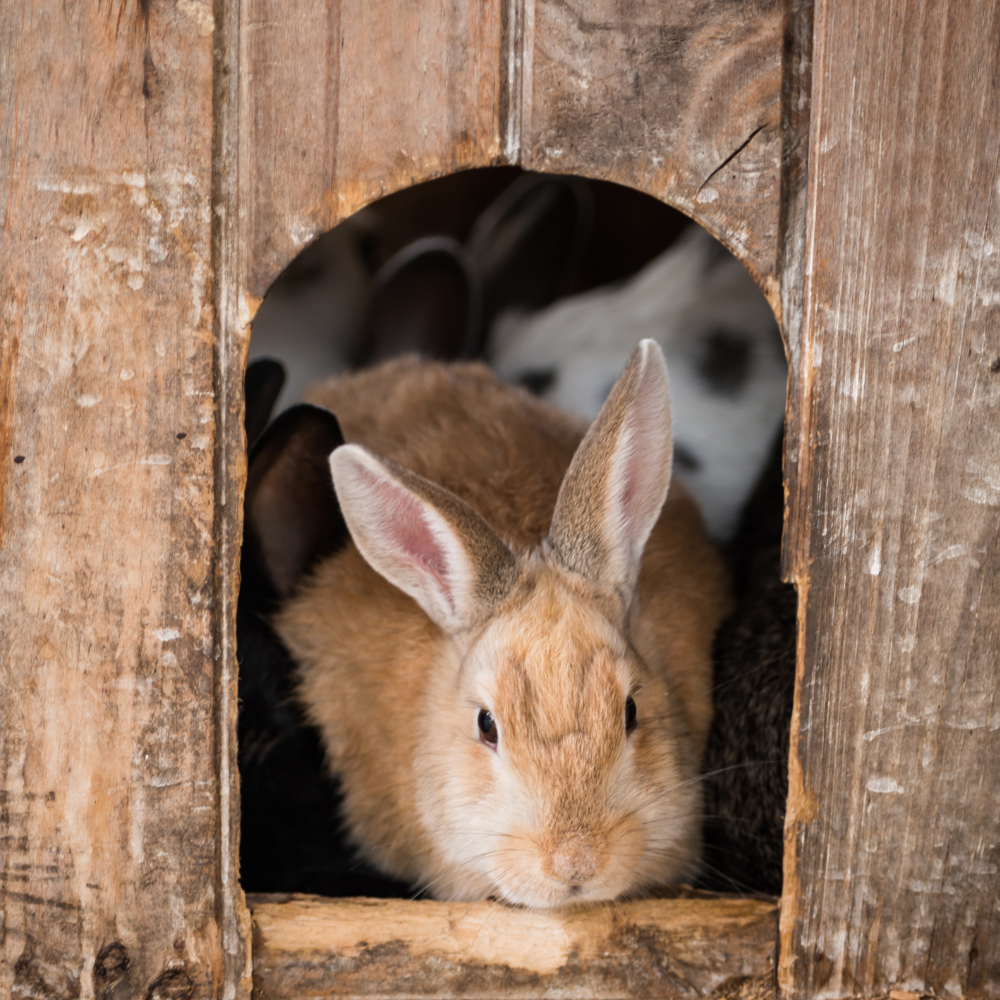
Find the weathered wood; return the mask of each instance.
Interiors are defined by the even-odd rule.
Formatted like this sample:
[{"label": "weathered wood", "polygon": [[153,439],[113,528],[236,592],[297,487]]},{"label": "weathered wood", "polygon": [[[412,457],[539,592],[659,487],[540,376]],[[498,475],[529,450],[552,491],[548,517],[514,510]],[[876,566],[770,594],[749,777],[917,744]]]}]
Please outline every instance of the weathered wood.
[{"label": "weathered wood", "polygon": [[214,653],[216,668],[213,689],[218,794],[217,807],[218,882],[217,917],[221,925],[222,976],[216,990],[227,1000],[249,996],[251,989],[251,937],[250,916],[239,881],[240,835],[241,827],[237,732],[238,700],[238,666],[236,656],[236,618],[243,525],[243,497],[248,463],[244,415],[244,385],[250,330],[241,310],[239,295],[241,267],[239,138],[240,134],[240,0],[215,0],[211,237],[213,276],[212,296],[216,433],[214,520]]},{"label": "weathered wood", "polygon": [[428,0],[398,5],[344,3],[325,0],[244,0],[241,26],[241,196],[244,206],[245,312],[247,319],[276,276],[305,244],[369,202],[402,187],[449,172],[500,162],[501,5],[464,0]]},{"label": "weathered wood", "polygon": [[615,0],[524,0],[514,6],[523,22],[519,58],[520,131],[512,154],[527,168],[595,176],[636,187],[670,202],[696,219],[729,246],[755,275],[780,316],[780,300],[775,272],[780,192],[782,41],[784,4],[776,0],[757,0],[747,3],[707,0],[691,3],[664,3],[654,0],[623,4]]},{"label": "weathered wood", "polygon": [[[92,8],[46,2],[0,12],[3,124],[0,140],[4,332],[0,348],[2,701],[1,711],[3,927],[0,989],[57,996],[238,991],[245,972],[244,917],[235,877],[232,624],[242,462],[240,386],[248,319],[275,274],[307,240],[378,195],[418,180],[470,166],[515,160],[535,143],[534,132],[512,132],[525,120],[518,61],[524,57],[526,7],[426,0],[386,13],[385,7],[310,3],[121,0]],[[767,85],[778,47],[760,44],[763,121],[773,104]],[[586,171],[649,187],[649,176],[620,171],[605,159]],[[698,29],[710,36],[726,12],[709,4]],[[546,31],[532,28],[530,57],[543,67]],[[776,193],[759,196],[759,219],[776,217]],[[670,178],[660,172],[652,192],[673,198]],[[737,246],[736,228],[720,222],[715,228]],[[651,156],[666,140],[662,128],[650,139]],[[671,30],[667,14],[646,42]]]},{"label": "weathered wood", "polygon": [[1000,45],[1000,3],[934,4],[818,0],[816,7],[809,173],[797,508],[804,525],[793,560],[804,618],[797,721],[793,726],[780,975],[785,995],[804,998],[878,994],[893,986],[946,996],[1000,997],[1000,544]]},{"label": "weathered wood", "polygon": [[[245,986],[244,913],[235,881],[232,616],[242,454],[239,387],[249,319],[271,280],[305,242],[378,195],[451,170],[503,162],[619,180],[678,204],[737,250],[783,310],[797,382],[792,414],[798,421],[790,563],[803,594],[802,673],[792,759],[782,981],[792,996],[839,996],[900,986],[974,996],[1000,996],[1000,761],[996,651],[1000,642],[997,510],[1000,505],[1000,236],[997,223],[1000,73],[998,0],[966,5],[819,3],[807,204],[800,197],[809,4],[579,0],[342,5],[328,0],[137,0],[85,5],[42,1],[0,8],[0,564],[0,994],[46,997],[227,994]],[[446,996],[461,989],[679,994],[709,990],[731,958],[739,976],[767,967],[724,942],[763,941],[774,912],[730,911],[723,937],[686,938],[681,911],[755,904],[662,901],[601,910],[608,925],[572,930],[596,958],[583,974],[571,950],[553,970],[540,959],[566,929],[555,916],[530,940],[525,979],[482,970],[463,981],[455,955],[478,957],[480,945],[448,929],[457,951],[358,951],[341,970],[347,994],[414,960]],[[260,934],[260,984],[275,953],[307,985],[332,962]],[[806,247],[801,346],[795,263]],[[397,904],[404,922],[445,904]]]},{"label": "weathered wood", "polygon": [[256,897],[249,897],[254,921],[254,991],[258,997],[413,997],[520,998],[701,997],[736,979],[773,974],[777,913],[776,903],[764,900],[704,899],[645,900],[564,913],[517,910],[490,902],[470,904],[390,900],[322,900],[316,897]]},{"label": "weathered wood", "polygon": [[784,434],[783,472],[786,503],[782,550],[782,575],[787,582],[795,579],[794,557],[802,549],[797,539],[809,529],[806,519],[800,516],[796,504],[800,494],[798,486],[798,469],[801,403],[799,387],[804,383],[800,376],[805,266],[806,225],[808,216],[808,156],[814,0],[788,0],[785,17],[783,44],[781,194],[777,254],[777,275],[780,285],[782,333],[789,365]]},{"label": "weathered wood", "polygon": [[47,998],[210,995],[239,987],[238,888],[220,861],[231,840],[220,809],[222,728],[234,725],[215,711],[216,446],[219,432],[213,348],[211,212],[213,91],[213,8],[209,0],[0,4],[0,295],[2,299],[0,401],[0,995]]},{"label": "weathered wood", "polygon": [[429,0],[394,8],[390,17],[383,6],[301,0],[291,7],[277,0],[245,0],[242,28],[241,172],[246,262],[242,300],[247,318],[278,273],[306,243],[373,199],[406,185],[460,169],[506,162],[544,171],[574,172],[627,184],[674,204],[704,224],[739,254],[780,311],[775,265],[780,193],[780,105],[783,5],[777,0],[738,4],[709,0],[694,4],[617,4],[609,0],[515,0],[498,4]]}]

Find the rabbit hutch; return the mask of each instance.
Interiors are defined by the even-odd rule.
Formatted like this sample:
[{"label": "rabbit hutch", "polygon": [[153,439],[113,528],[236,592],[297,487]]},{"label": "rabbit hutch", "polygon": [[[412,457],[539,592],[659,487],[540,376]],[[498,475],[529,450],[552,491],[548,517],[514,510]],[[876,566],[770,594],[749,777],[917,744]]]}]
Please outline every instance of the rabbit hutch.
[{"label": "rabbit hutch", "polygon": [[[1000,997],[1000,0],[961,4],[843,0],[522,0],[344,4],[333,0],[24,0],[0,6],[0,680],[0,996],[70,1000],[80,997],[672,997]],[[788,359],[783,573],[797,588],[797,656],[781,898],[688,893],[567,911],[520,910],[499,904],[244,894],[240,881],[236,617],[247,457],[242,406],[251,323],[268,287],[303,247],[373,200],[435,177],[498,165],[616,182],[665,201],[700,223],[743,261],[778,317]]]}]

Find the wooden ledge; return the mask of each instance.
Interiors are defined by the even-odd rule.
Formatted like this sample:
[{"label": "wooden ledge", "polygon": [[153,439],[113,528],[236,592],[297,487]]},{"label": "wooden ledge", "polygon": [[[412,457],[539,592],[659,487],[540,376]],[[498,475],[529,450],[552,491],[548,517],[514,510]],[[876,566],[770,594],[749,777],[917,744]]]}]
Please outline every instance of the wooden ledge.
[{"label": "wooden ledge", "polygon": [[776,900],[721,897],[640,900],[560,913],[520,910],[490,902],[469,904],[358,898],[334,900],[317,897],[252,895],[248,897],[253,919],[253,976],[255,996],[263,998],[295,997],[436,998],[524,998],[701,997],[748,977],[773,977],[778,909]]}]

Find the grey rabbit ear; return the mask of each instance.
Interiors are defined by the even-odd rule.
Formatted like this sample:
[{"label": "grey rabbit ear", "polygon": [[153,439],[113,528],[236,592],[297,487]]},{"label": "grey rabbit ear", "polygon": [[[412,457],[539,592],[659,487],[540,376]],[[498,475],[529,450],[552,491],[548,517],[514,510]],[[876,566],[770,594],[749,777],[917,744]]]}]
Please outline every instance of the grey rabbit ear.
[{"label": "grey rabbit ear", "polygon": [[619,595],[625,610],[631,604],[645,544],[666,499],[671,476],[672,446],[670,403],[666,367],[661,349],[652,339],[641,340],[576,452],[560,486],[548,540],[552,551],[563,566],[581,575],[605,593]]},{"label": "grey rabbit ear", "polygon": [[504,311],[531,312],[543,308],[565,291],[585,252],[592,228],[594,213],[593,197],[588,182],[582,178],[554,175],[525,174],[508,187],[478,218],[467,241],[467,246],[480,271],[483,283],[484,334],[488,334],[490,324]]},{"label": "grey rabbit ear", "polygon": [[248,474],[244,505],[244,540],[241,560],[242,588],[256,592],[259,605],[274,603],[290,595],[300,578],[321,559],[347,544],[348,532],[335,495],[327,458],[344,440],[337,418],[326,409],[302,403],[283,412],[258,439],[248,455]]},{"label": "grey rabbit ear", "polygon": [[269,423],[274,406],[284,386],[286,378],[285,366],[278,360],[270,357],[258,357],[248,363],[245,376],[245,427],[247,446],[251,447]]},{"label": "grey rabbit ear", "polygon": [[470,256],[456,240],[444,236],[420,239],[405,247],[386,262],[375,276],[369,305],[363,323],[359,349],[354,360],[356,367],[367,366],[398,355],[416,353],[434,360],[450,360],[471,357],[480,340],[481,298],[478,275]]}]

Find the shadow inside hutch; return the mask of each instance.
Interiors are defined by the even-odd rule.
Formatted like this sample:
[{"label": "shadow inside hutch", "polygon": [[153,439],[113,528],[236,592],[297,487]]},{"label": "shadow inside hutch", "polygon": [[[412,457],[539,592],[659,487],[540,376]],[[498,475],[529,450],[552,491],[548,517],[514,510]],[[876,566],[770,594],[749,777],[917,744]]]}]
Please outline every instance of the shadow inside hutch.
[{"label": "shadow inside hutch", "polygon": [[[245,891],[388,897],[420,895],[422,887],[388,879],[358,857],[340,824],[338,785],[325,769],[322,742],[297,701],[295,665],[272,627],[272,617],[300,580],[336,548],[322,507],[332,500],[332,486],[316,483],[332,441],[322,417],[301,406],[313,383],[413,351],[443,360],[484,359],[501,378],[590,420],[639,339],[653,336],[664,350],[670,377],[674,435],[674,473],[691,492],[731,571],[734,606],[715,640],[715,716],[704,761],[705,847],[698,887],[728,892],[780,892],[788,733],[794,684],[795,594],[779,577],[782,518],[781,431],[786,375],[781,337],[765,299],[733,256],[682,214],[647,195],[609,183],[494,168],[461,173],[403,190],[369,206],[303,250],[276,280],[254,320],[246,385],[249,464],[237,636],[240,675],[241,879]],[[283,517],[295,530],[271,529]],[[312,451],[313,465],[303,466],[303,449]]]}]

